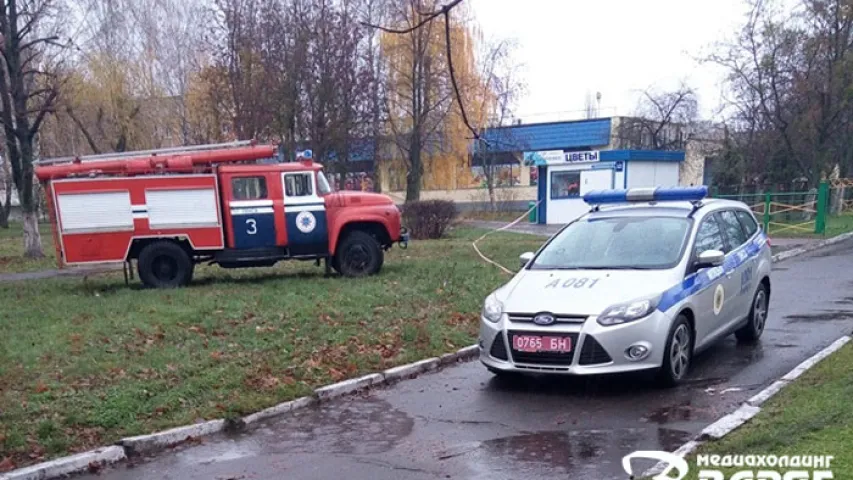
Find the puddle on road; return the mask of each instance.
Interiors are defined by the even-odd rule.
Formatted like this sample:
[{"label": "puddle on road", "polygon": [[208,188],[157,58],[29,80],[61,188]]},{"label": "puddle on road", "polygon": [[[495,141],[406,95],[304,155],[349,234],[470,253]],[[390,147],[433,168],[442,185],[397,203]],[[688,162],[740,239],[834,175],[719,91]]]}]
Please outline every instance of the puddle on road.
[{"label": "puddle on road", "polygon": [[574,478],[590,478],[584,472],[594,469],[607,468],[606,464],[612,464],[616,468],[624,455],[640,449],[673,451],[689,439],[689,434],[679,430],[663,428],[642,428],[636,429],[594,430],[588,431],[546,431],[499,438],[482,442],[479,448],[469,454],[469,465],[480,474],[477,478],[488,478],[494,473],[518,472],[520,478],[544,478],[547,474],[570,475]]},{"label": "puddle on road", "polygon": [[694,418],[695,410],[690,401],[688,401],[681,404],[664,407],[657,409],[650,414],[643,417],[643,420],[658,424],[664,424],[674,422],[690,421]]},{"label": "puddle on road", "polygon": [[841,310],[832,310],[811,314],[788,315],[784,318],[789,321],[787,323],[818,321],[837,321],[853,319],[853,311]]},{"label": "puddle on road", "polygon": [[358,398],[351,402],[331,402],[320,407],[306,409],[281,418],[251,432],[252,439],[256,440],[262,447],[264,453],[312,453],[321,452],[333,454],[352,454],[359,455],[380,453],[391,450],[398,442],[411,433],[414,426],[414,420],[387,402],[373,397]]}]

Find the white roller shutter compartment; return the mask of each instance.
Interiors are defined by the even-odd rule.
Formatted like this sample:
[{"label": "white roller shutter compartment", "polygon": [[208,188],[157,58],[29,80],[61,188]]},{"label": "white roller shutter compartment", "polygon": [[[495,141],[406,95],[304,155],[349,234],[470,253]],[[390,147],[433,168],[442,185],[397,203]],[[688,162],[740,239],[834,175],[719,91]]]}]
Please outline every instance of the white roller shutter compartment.
[{"label": "white roller shutter compartment", "polygon": [[57,194],[57,203],[62,233],[133,230],[133,217],[129,192],[123,191],[121,192],[81,193],[69,194]]},{"label": "white roller shutter compartment", "polygon": [[150,228],[201,227],[219,225],[218,208],[214,189],[206,189],[164,190],[146,190],[146,201]]}]

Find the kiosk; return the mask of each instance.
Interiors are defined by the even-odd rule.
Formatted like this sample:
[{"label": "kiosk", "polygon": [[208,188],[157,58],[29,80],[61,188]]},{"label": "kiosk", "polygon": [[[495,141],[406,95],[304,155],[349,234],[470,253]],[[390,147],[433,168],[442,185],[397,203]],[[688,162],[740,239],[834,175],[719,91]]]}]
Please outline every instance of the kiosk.
[{"label": "kiosk", "polygon": [[550,150],[524,152],[524,161],[526,165],[538,167],[538,222],[545,224],[566,224],[590,210],[588,206],[581,197],[591,190],[636,188],[661,186],[669,187],[678,185],[680,164],[685,158],[684,151],[622,150],[591,150],[577,151]]}]

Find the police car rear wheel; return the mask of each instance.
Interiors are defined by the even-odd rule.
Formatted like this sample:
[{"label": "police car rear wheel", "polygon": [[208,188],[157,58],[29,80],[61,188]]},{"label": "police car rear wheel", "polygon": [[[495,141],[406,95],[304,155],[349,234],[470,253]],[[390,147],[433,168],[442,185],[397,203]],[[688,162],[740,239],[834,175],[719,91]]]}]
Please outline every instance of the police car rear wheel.
[{"label": "police car rear wheel", "polygon": [[761,283],[754,296],[747,324],[735,332],[736,338],[742,342],[754,342],[758,340],[762,334],[766,324],[768,309],[768,297],[765,285]]},{"label": "police car rear wheel", "polygon": [[187,285],[192,277],[194,264],[185,250],[175,243],[170,241],[158,241],[145,246],[140,253],[137,264],[139,277],[145,286],[156,288],[173,288]]},{"label": "police car rear wheel", "polygon": [[383,263],[383,253],[379,242],[371,235],[362,231],[353,231],[347,235],[339,247],[335,259],[336,268],[342,275],[350,277],[361,277],[375,274],[379,271]]},{"label": "police car rear wheel", "polygon": [[666,345],[663,364],[658,374],[658,381],[664,386],[674,386],[679,384],[686,376],[692,362],[693,342],[693,334],[688,319],[683,315],[679,315],[672,327],[669,334]]}]

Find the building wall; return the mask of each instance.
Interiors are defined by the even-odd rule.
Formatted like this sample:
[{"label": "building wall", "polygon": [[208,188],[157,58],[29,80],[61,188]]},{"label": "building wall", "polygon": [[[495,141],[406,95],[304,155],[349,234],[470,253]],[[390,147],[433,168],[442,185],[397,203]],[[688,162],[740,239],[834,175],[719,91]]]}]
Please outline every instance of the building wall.
[{"label": "building wall", "polygon": [[705,172],[706,158],[712,155],[714,151],[718,149],[722,142],[712,140],[692,140],[687,143],[685,151],[685,160],[682,164],[679,174],[679,181],[681,185],[703,185],[705,182]]},{"label": "building wall", "polygon": [[631,162],[627,162],[628,170],[627,188],[640,187],[644,187],[659,186],[664,187],[675,186],[679,184],[679,163],[669,162],[648,162],[635,161]]},{"label": "building wall", "polygon": [[[460,203],[481,203],[489,201],[488,189],[483,188],[478,188],[474,189],[456,189],[434,190],[421,190],[421,200],[448,200]],[[527,187],[511,187],[495,188],[496,201],[499,203],[504,203],[526,201],[535,201],[537,197],[537,186],[531,186]],[[394,191],[386,191],[385,194],[390,196],[396,203],[401,204],[405,201],[406,192],[401,190]]]}]

